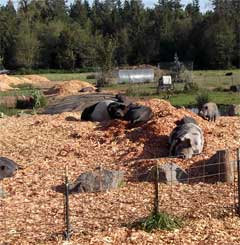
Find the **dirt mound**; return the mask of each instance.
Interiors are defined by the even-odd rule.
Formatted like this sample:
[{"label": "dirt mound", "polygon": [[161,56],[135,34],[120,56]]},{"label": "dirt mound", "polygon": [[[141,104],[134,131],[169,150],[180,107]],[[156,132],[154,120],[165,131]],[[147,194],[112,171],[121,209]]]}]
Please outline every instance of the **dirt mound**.
[{"label": "dirt mound", "polygon": [[51,81],[47,78],[43,76],[37,75],[25,75],[24,78],[29,80],[29,81],[33,83],[45,82],[49,82]]},{"label": "dirt mound", "polygon": [[57,95],[64,96],[78,93],[80,89],[87,87],[94,87],[93,85],[87,82],[78,80],[69,80],[71,81],[66,81],[60,84],[58,84],[52,87],[47,91],[44,93],[47,95]]}]

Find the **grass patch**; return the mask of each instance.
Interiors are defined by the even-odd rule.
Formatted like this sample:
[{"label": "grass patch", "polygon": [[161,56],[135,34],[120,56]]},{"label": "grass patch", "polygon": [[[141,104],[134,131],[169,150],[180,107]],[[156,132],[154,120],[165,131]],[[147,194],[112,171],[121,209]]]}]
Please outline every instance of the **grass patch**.
[{"label": "grass patch", "polygon": [[4,116],[5,115],[10,116],[17,115],[21,110],[14,108],[7,108],[3,106],[0,105],[0,114]]},{"label": "grass patch", "polygon": [[[47,99],[42,93],[39,89],[33,88],[32,87],[25,84],[24,86],[19,86],[21,87],[17,90],[12,91],[0,92],[0,97],[2,97],[0,108],[0,113],[3,113],[4,115],[11,116],[16,115],[22,112],[25,113],[30,114],[34,114],[36,113],[36,109],[41,108],[47,105]],[[6,102],[8,98],[6,96],[14,97],[16,98],[16,102],[15,106],[13,101],[13,106],[6,105]],[[28,97],[29,96],[33,97],[33,101],[25,101],[20,98],[18,100],[17,96],[24,96]],[[11,108],[14,107],[16,108]]]},{"label": "grass patch", "polygon": [[16,88],[17,88],[21,91],[26,90],[34,90],[34,88],[32,84],[26,83],[21,83],[23,84],[13,85],[15,84],[11,85],[11,87]]},{"label": "grass patch", "polygon": [[40,75],[43,76],[47,78],[52,81],[60,81],[75,80],[79,80],[86,81],[90,83],[95,83],[96,81],[95,77],[94,79],[92,73],[44,73]]},{"label": "grass patch", "polygon": [[171,231],[182,227],[183,223],[179,218],[172,216],[167,213],[163,212],[158,212],[160,213],[153,214],[136,222],[134,222],[131,226],[131,228],[135,228],[143,230],[147,232],[151,232],[155,230],[167,230]]}]

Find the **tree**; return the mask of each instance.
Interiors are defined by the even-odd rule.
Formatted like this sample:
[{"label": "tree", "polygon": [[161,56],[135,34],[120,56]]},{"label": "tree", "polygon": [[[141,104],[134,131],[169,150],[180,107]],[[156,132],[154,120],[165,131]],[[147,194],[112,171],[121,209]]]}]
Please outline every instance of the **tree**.
[{"label": "tree", "polygon": [[49,20],[56,19],[61,20],[67,22],[68,20],[68,8],[66,4],[66,0],[46,0],[46,15],[48,16]]},{"label": "tree", "polygon": [[2,63],[8,68],[13,68],[15,64],[14,57],[15,36],[16,28],[17,30],[16,23],[17,23],[16,16],[16,11],[12,2],[12,1],[9,0],[6,5],[5,7],[0,8],[0,57],[2,57]]},{"label": "tree", "polygon": [[31,30],[29,23],[27,20],[23,20],[25,21],[22,21],[19,27],[19,31],[16,37],[16,57],[17,65],[18,67],[33,68],[38,64],[38,56],[39,42],[37,38],[37,36],[35,32]]},{"label": "tree", "polygon": [[70,10],[70,17],[76,22],[77,22],[83,27],[85,26],[88,20],[88,9],[86,7],[86,2],[84,5],[81,0],[77,0],[71,5]]}]

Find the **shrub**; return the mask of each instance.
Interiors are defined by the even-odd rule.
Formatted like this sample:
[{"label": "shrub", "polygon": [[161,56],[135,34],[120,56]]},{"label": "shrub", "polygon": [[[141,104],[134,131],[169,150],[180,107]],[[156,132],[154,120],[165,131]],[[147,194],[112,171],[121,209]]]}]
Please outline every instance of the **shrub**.
[{"label": "shrub", "polygon": [[216,92],[222,92],[226,90],[222,87],[217,87],[212,90]]},{"label": "shrub", "polygon": [[151,232],[154,230],[159,230],[157,229],[164,230],[168,230],[170,231],[179,228],[183,225],[182,221],[178,218],[172,216],[164,212],[160,212],[158,213],[154,213],[147,217],[132,224],[132,227],[139,228],[137,229],[141,229],[147,232]]},{"label": "shrub", "polygon": [[207,91],[202,91],[201,93],[196,96],[196,104],[199,109],[206,103],[208,103],[210,101],[210,97]]},{"label": "shrub", "polygon": [[183,91],[184,89],[184,92],[198,91],[199,89],[198,85],[197,84],[193,82],[188,82],[190,83],[185,83],[184,87]]},{"label": "shrub", "polygon": [[89,74],[91,75],[87,75],[86,78],[89,79],[96,79],[96,75],[94,74]]},{"label": "shrub", "polygon": [[150,96],[152,95],[151,91],[145,90],[147,89],[138,85],[131,85],[127,88],[126,93],[126,95],[129,96],[137,97],[142,96]]},{"label": "shrub", "polygon": [[39,108],[43,107],[47,105],[47,100],[40,91],[36,90],[34,91],[33,91],[32,95],[34,99],[34,106],[35,108]]}]

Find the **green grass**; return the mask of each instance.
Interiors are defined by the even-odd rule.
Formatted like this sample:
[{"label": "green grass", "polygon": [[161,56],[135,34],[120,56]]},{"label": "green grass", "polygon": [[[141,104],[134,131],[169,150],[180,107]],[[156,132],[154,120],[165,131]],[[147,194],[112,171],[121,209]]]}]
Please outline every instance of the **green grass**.
[{"label": "green grass", "polygon": [[226,76],[224,75],[228,72],[233,72],[233,74],[235,74],[240,75],[240,69],[230,69],[228,70],[197,70],[193,71],[193,75],[196,76]]},{"label": "green grass", "polygon": [[[209,96],[210,100],[218,104],[222,104],[226,105],[233,104],[240,104],[240,95],[237,93],[230,92],[212,91],[208,91]],[[168,99],[172,105],[177,106],[186,106],[184,107],[191,106],[196,106],[197,104],[196,98],[198,95],[198,93],[196,92],[194,93],[183,93],[175,94],[171,95],[169,99]]]},{"label": "green grass", "polygon": [[200,94],[202,90],[208,92],[210,100],[218,104],[240,104],[240,94],[228,91],[224,91],[223,92],[224,88],[229,88],[231,85],[231,83],[226,81],[220,84],[210,80],[206,80],[204,84],[197,83],[199,87],[199,91],[193,91],[185,92],[183,91],[184,83],[179,83],[175,84],[175,90],[168,92],[162,92],[158,95],[156,92],[157,83],[135,84],[118,84],[112,85],[104,89],[117,90],[124,92],[131,97],[142,98],[156,98],[165,99],[169,100],[172,105],[177,106],[186,106],[184,107],[193,106],[197,105],[196,97]]},{"label": "green grass", "polygon": [[21,110],[14,108],[7,108],[3,106],[0,105],[0,113],[3,113],[4,115],[11,116],[18,114]]},{"label": "green grass", "polygon": [[161,213],[153,214],[152,214],[146,218],[144,218],[138,221],[133,223],[131,226],[131,228],[135,228],[143,230],[147,232],[151,232],[155,230],[167,230],[172,231],[172,230],[180,228],[183,224],[183,223],[180,219],[170,215],[164,212],[159,212]]},{"label": "green grass", "polygon": [[36,88],[33,88],[31,84],[21,84],[13,86],[13,87],[17,89],[13,90],[11,90],[3,92],[0,92],[0,96],[11,96],[26,95],[24,96],[30,95],[34,92],[40,90]]},{"label": "green grass", "polygon": [[[229,89],[231,85],[236,84],[240,84],[240,69],[236,70],[221,70],[193,71],[193,82],[197,84],[200,90],[207,90],[209,94],[211,100],[219,104],[240,104],[240,95],[237,93],[228,92],[224,92],[224,89]],[[162,92],[158,95],[156,92],[157,88],[157,83],[146,83],[144,84],[116,84],[103,88],[109,90],[116,90],[121,92],[125,92],[127,95],[138,98],[155,98],[168,99],[173,105],[178,106],[183,106],[196,105],[196,97],[199,92],[197,91],[187,92],[183,92],[184,83],[179,83],[175,84],[175,88],[174,92]],[[65,71],[61,71],[58,73],[41,73],[42,76],[44,76],[53,81],[74,80],[81,80],[86,81],[91,83],[95,83],[97,79],[88,79],[92,73],[68,73]],[[25,90],[23,86],[20,92],[16,90],[8,93],[12,95],[17,95],[21,94],[26,95],[29,93],[28,89]],[[234,76],[224,76],[228,72],[233,72]]]},{"label": "green grass", "polygon": [[[193,82],[197,83],[199,87],[211,89],[218,88],[216,87],[228,88],[232,85],[235,85],[240,83],[240,69],[236,69],[234,70],[217,70],[197,71],[193,71]],[[226,76],[224,75],[228,72],[232,72],[234,74],[231,76]]]},{"label": "green grass", "polygon": [[79,80],[86,81],[92,83],[96,82],[96,79],[88,79],[87,76],[93,74],[91,73],[42,73],[44,74],[40,74],[40,75],[45,77],[52,81],[57,81],[74,80]]}]

